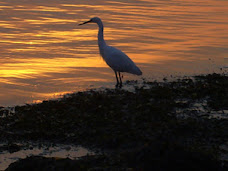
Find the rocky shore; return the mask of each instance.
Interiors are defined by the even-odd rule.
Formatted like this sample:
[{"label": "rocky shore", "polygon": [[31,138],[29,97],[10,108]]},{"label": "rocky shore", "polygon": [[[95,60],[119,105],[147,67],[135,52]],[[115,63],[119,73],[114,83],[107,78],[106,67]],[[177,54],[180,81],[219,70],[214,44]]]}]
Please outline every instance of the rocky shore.
[{"label": "rocky shore", "polygon": [[6,144],[0,148],[0,151],[7,150],[16,151],[21,149],[14,142],[27,141],[46,141],[54,143],[73,144],[80,145],[89,149],[95,149],[99,153],[82,157],[75,160],[64,158],[60,159],[37,156],[33,156],[22,159],[10,165],[7,170],[23,170],[32,168],[36,170],[140,170],[228,170],[228,99],[228,78],[227,73],[219,74],[214,73],[212,74],[187,77],[170,81],[164,79],[164,82],[150,81],[144,80],[142,86],[132,81],[125,84],[132,84],[135,91],[129,91],[121,89],[92,90],[65,95],[63,98],[54,100],[44,101],[38,104],[29,104],[22,106],[16,106],[14,112],[8,112],[2,108],[0,114],[0,140]]}]

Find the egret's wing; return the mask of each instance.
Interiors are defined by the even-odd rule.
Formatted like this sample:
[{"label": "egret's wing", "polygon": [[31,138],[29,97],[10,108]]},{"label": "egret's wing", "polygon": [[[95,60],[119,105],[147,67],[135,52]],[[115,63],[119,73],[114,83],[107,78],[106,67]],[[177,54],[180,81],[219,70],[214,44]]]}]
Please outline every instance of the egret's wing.
[{"label": "egret's wing", "polygon": [[134,63],[126,54],[119,50],[113,47],[109,46],[107,46],[104,52],[105,57],[106,56],[105,60],[106,62],[113,70],[123,72],[131,72],[131,71],[136,65]]}]

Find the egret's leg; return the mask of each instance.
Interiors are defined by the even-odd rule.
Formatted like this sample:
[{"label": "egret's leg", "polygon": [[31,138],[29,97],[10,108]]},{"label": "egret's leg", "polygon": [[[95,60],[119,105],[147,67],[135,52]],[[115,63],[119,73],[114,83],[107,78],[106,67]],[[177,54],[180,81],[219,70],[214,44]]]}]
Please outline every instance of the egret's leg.
[{"label": "egret's leg", "polygon": [[118,72],[120,81],[120,88],[122,85],[122,81],[120,72]]},{"label": "egret's leg", "polygon": [[114,70],[117,82],[116,87],[119,85],[119,81],[118,78],[116,70],[115,72]]}]

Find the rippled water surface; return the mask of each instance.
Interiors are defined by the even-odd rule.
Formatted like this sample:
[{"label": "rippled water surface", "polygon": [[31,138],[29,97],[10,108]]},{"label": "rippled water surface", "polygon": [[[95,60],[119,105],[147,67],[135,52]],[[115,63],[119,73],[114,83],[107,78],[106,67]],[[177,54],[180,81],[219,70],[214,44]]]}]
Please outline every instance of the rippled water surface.
[{"label": "rippled water surface", "polygon": [[95,16],[102,18],[105,28],[104,32],[107,43],[124,51],[143,71],[142,78],[125,73],[124,80],[141,79],[141,78],[156,79],[161,76],[205,73],[226,68],[228,61],[228,0],[191,0],[187,1],[179,0],[132,0],[104,1],[98,0],[94,1],[84,0],[86,1],[72,0],[65,1],[59,0],[5,0],[0,2],[0,106],[4,106],[36,102],[46,99],[58,97],[62,94],[97,87],[114,87],[115,81],[114,73],[105,63],[99,55],[97,44],[97,24],[77,25]]}]

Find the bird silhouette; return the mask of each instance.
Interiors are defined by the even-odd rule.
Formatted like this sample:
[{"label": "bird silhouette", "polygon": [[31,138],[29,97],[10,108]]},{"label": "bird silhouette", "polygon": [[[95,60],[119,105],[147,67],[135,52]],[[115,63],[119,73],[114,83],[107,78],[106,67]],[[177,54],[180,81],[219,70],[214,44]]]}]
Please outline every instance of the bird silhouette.
[{"label": "bird silhouette", "polygon": [[107,45],[104,39],[104,35],[103,33],[104,27],[101,19],[97,17],[93,17],[95,18],[91,18],[90,20],[80,24],[78,25],[83,25],[89,23],[97,23],[98,27],[99,25],[98,38],[98,43],[100,54],[109,67],[111,67],[115,73],[117,84],[116,82],[116,87],[122,87],[122,85],[121,72],[125,72],[137,75],[142,75],[142,72],[128,56],[120,50],[114,47],[110,46]]}]

